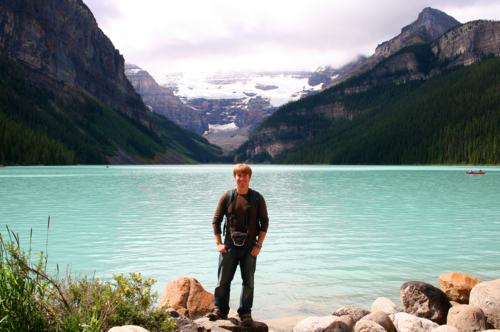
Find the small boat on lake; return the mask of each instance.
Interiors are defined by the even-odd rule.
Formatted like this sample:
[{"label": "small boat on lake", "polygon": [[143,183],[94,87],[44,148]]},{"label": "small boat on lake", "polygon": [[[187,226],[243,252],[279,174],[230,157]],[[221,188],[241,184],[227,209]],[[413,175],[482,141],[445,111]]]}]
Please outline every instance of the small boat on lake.
[{"label": "small boat on lake", "polygon": [[486,174],[486,172],[481,170],[477,171],[470,170],[465,173],[468,175],[482,175]]}]

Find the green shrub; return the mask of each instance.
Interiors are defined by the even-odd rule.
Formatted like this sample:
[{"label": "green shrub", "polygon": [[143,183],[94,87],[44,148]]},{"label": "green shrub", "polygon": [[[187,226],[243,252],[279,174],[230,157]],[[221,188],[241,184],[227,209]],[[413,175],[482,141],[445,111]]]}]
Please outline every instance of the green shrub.
[{"label": "green shrub", "polygon": [[153,308],[158,296],[150,290],[156,281],[152,278],[144,279],[140,273],[131,273],[128,277],[122,274],[114,275],[112,280],[106,281],[94,277],[90,278],[86,276],[75,278],[69,273],[63,278],[59,277],[59,271],[54,277],[46,274],[47,255],[40,251],[36,263],[31,263],[31,233],[29,249],[25,253],[20,245],[19,236],[7,228],[10,241],[5,241],[0,233],[0,331],[83,331],[87,332],[106,331],[113,326],[126,325],[139,325],[151,331],[174,331],[176,327],[175,320],[167,313]]}]

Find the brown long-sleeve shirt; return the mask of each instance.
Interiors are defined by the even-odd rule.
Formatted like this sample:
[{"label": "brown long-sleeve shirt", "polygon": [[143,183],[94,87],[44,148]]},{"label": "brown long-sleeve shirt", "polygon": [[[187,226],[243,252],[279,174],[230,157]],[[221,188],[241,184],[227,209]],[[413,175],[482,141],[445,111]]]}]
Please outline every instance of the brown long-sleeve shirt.
[{"label": "brown long-sleeve shirt", "polygon": [[[267,232],[269,223],[266,203],[262,195],[256,191],[252,192],[259,197],[257,206],[252,205],[248,212],[248,234],[246,244],[247,247],[252,246],[255,241],[259,231]],[[214,234],[221,234],[222,230],[221,225],[225,215],[227,216],[229,207],[226,207],[226,200],[227,192],[225,192],[219,200],[213,219],[212,223]],[[244,207],[249,204],[250,204],[249,193],[242,195],[235,193],[236,205],[237,225],[241,226],[245,225],[245,212]],[[230,242],[230,228],[228,224],[226,227],[225,240],[226,244]]]}]

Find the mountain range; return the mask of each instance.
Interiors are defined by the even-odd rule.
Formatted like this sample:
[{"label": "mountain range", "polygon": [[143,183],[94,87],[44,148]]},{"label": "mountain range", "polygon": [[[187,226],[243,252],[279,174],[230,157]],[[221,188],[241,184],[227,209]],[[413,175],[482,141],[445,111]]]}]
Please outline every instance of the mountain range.
[{"label": "mountain range", "polygon": [[399,35],[377,46],[373,55],[360,57],[340,68],[322,67],[313,73],[239,73],[214,75],[198,80],[171,77],[165,86],[159,84],[140,66],[124,63],[124,58],[99,28],[92,13],[81,0],[0,1],[0,164],[14,165],[27,164],[181,163],[236,161],[286,163],[391,164],[412,163],[499,163],[500,153],[500,22],[479,20],[462,24],[449,15],[432,8],[425,8],[412,23],[404,27]]},{"label": "mountain range", "polygon": [[308,79],[312,73],[304,71],[250,72],[199,73],[178,73],[168,74],[165,78],[165,84],[160,86],[147,71],[132,64],[126,64],[125,73],[136,90],[142,97],[144,101],[153,111],[163,115],[184,128],[203,136],[210,142],[222,148],[228,154],[243,143],[261,122],[283,104],[292,101],[319,90],[320,86],[314,87],[308,84]]},{"label": "mountain range", "polygon": [[400,34],[392,39],[379,45],[372,56],[359,59],[340,75],[330,78],[330,87],[319,93],[285,105],[264,121],[250,138],[237,151],[236,160],[258,162],[367,164],[436,163],[498,163],[500,156],[498,141],[500,134],[500,97],[498,93],[500,85],[499,59],[500,49],[500,22],[479,20],[462,24],[440,11],[426,7],[415,22],[403,28]]},{"label": "mountain range", "polygon": [[18,0],[0,2],[0,164],[147,163],[187,163],[218,160],[221,151],[203,138],[181,128],[166,118],[149,111],[124,74],[124,58],[99,28],[93,14],[81,0]]}]

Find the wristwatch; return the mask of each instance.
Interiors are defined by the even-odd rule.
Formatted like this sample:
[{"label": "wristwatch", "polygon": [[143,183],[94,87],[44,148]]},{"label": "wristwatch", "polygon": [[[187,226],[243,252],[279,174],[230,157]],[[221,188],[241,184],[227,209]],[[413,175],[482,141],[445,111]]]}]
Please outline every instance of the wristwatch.
[{"label": "wristwatch", "polygon": [[259,249],[262,248],[262,244],[258,243],[260,242],[255,242],[254,246],[258,247]]}]

